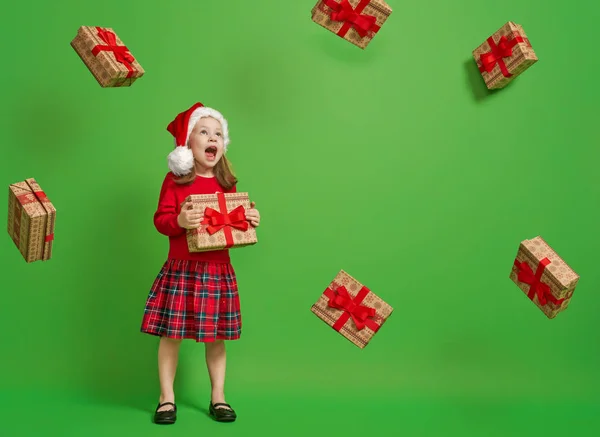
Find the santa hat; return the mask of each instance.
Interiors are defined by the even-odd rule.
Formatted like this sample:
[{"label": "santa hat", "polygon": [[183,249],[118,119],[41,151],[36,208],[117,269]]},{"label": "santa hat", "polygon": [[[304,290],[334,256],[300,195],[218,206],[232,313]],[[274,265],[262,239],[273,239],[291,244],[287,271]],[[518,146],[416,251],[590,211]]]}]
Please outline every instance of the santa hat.
[{"label": "santa hat", "polygon": [[174,136],[176,148],[168,155],[168,167],[175,175],[180,176],[188,174],[194,168],[194,158],[191,149],[187,147],[189,137],[195,125],[201,118],[208,117],[212,117],[220,122],[223,134],[224,146],[224,152],[227,152],[227,147],[230,141],[229,137],[227,120],[223,117],[221,113],[214,109],[206,107],[201,103],[196,103],[186,111],[179,113],[173,121],[167,126],[167,130]]}]

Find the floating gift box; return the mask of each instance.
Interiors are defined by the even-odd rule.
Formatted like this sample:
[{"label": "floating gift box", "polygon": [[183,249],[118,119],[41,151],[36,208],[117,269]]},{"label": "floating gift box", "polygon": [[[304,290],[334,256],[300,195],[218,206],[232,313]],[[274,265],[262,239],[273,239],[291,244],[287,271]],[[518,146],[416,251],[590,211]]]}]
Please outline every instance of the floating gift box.
[{"label": "floating gift box", "polygon": [[341,270],[320,297],[316,303],[312,305],[311,310],[314,314],[361,349],[366,346],[393,312],[393,308],[370,290],[343,270]]},{"label": "floating gift box", "polygon": [[8,233],[24,258],[28,263],[40,260],[49,260],[52,255],[52,249],[54,237],[55,217],[56,210],[34,178],[29,178],[24,181],[9,185],[8,222]]},{"label": "floating gift box", "polygon": [[538,59],[521,25],[516,24],[512,22],[508,22],[492,35],[482,44],[473,51],[473,55],[488,89],[498,89],[504,87],[536,62]]},{"label": "floating gift box", "polygon": [[540,236],[521,242],[509,277],[545,315],[551,319],[567,308],[580,277],[557,254]]},{"label": "floating gift box", "polygon": [[188,248],[190,252],[200,252],[249,246],[257,243],[256,229],[246,220],[245,211],[250,208],[250,203],[248,193],[242,192],[238,193],[221,193],[197,195],[190,195],[186,199],[192,202],[193,210],[198,210],[203,213],[204,217],[199,228],[187,230],[187,236]]},{"label": "floating gift box", "polygon": [[128,49],[111,28],[83,26],[78,29],[77,36],[71,41],[71,45],[102,87],[123,87],[130,86],[144,74],[144,70]]},{"label": "floating gift box", "polygon": [[319,0],[312,10],[312,20],[323,27],[343,38],[364,50],[380,29],[391,14],[392,10],[388,4],[382,0]]}]

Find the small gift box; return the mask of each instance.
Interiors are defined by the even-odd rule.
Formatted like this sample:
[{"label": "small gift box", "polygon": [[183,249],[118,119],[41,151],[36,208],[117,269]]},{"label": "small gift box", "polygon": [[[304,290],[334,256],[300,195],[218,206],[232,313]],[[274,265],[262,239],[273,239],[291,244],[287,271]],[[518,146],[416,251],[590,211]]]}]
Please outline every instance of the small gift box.
[{"label": "small gift box", "polygon": [[316,303],[312,305],[311,310],[314,314],[361,349],[366,346],[392,313],[393,308],[370,290],[343,270],[341,270],[320,297]]},{"label": "small gift box", "polygon": [[40,260],[49,260],[52,255],[52,247],[54,238],[55,216],[56,210],[44,192],[34,178],[29,178],[24,181],[9,185],[8,222],[8,233],[24,258],[28,263]]},{"label": "small gift box", "polygon": [[557,254],[542,238],[538,236],[530,240],[525,240],[521,242],[509,277],[547,317],[552,319],[560,312],[565,310],[568,306],[579,279],[579,277]]},{"label": "small gift box", "polygon": [[473,56],[476,62],[488,89],[498,89],[504,87],[519,75],[535,63],[538,59],[521,25],[516,24],[512,22],[508,22],[491,36],[482,44],[473,51]]},{"label": "small gift box", "polygon": [[327,29],[362,49],[366,47],[377,33],[391,14],[392,10],[388,4],[382,0],[319,0],[312,10],[312,20],[316,23]]},{"label": "small gift box", "polygon": [[78,29],[77,36],[71,41],[71,45],[102,87],[121,87],[130,86],[144,74],[144,70],[113,30],[109,28],[83,26]]},{"label": "small gift box", "polygon": [[188,248],[190,252],[200,252],[242,247],[252,245],[257,243],[256,229],[246,220],[245,210],[250,208],[249,194],[244,192],[236,193],[218,193],[214,194],[194,195],[187,196],[186,201],[191,200],[194,210],[199,210],[203,213],[204,217],[199,228],[187,230],[187,236]]}]

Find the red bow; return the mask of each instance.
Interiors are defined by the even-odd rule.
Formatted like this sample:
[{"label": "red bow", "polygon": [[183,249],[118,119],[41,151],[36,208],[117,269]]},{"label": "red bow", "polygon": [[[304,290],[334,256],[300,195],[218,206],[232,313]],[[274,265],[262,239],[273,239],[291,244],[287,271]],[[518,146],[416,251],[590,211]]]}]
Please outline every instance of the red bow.
[{"label": "red bow", "polygon": [[96,26],[97,33],[101,40],[105,42],[108,45],[97,45],[92,49],[92,53],[95,57],[100,51],[109,51],[113,52],[116,60],[124,65],[128,70],[127,79],[133,75],[134,71],[131,64],[135,61],[135,59],[126,46],[118,46],[116,40],[116,35],[112,32]]},{"label": "red bow", "polygon": [[331,290],[331,292],[326,294],[329,296],[328,306],[334,308],[344,311],[348,316],[344,317],[344,324],[348,317],[351,317],[355,324],[357,329],[361,330],[371,322],[373,321],[367,318],[376,316],[376,310],[373,308],[361,305],[359,304],[364,298],[364,293],[360,293],[353,299],[344,286],[339,286],[335,291]]},{"label": "red bow", "polygon": [[487,41],[490,47],[490,52],[487,52],[480,55],[481,65],[478,69],[483,72],[491,73],[498,63],[502,73],[506,77],[511,77],[512,75],[508,70],[502,58],[507,58],[513,56],[513,48],[516,44],[524,42],[530,43],[517,34],[513,33],[513,37],[510,41],[506,36],[502,36],[499,40],[497,45],[491,36]]},{"label": "red bow", "polygon": [[376,17],[371,15],[361,14],[362,10],[370,3],[370,0],[362,0],[357,6],[355,10],[348,0],[341,0],[339,4],[333,0],[323,0],[323,3],[333,10],[330,13],[330,19],[333,21],[340,21],[345,23],[337,34],[342,37],[346,34],[350,27],[354,28],[361,38],[367,36],[369,32],[376,33],[380,28],[376,23]]},{"label": "red bow", "polygon": [[518,270],[517,280],[530,285],[528,297],[531,301],[536,295],[541,306],[545,306],[548,300],[556,305],[561,305],[565,298],[558,299],[553,295],[548,284],[541,282],[541,277],[545,267],[552,262],[547,258],[544,258],[539,262],[535,275],[529,265],[524,261],[520,263],[515,259],[514,264]]},{"label": "red bow", "polygon": [[248,223],[246,220],[244,205],[240,205],[228,213],[223,213],[209,207],[206,208],[204,214],[205,218],[201,224],[208,224],[207,232],[211,235],[217,232],[226,226],[229,226],[244,231],[248,229]]}]

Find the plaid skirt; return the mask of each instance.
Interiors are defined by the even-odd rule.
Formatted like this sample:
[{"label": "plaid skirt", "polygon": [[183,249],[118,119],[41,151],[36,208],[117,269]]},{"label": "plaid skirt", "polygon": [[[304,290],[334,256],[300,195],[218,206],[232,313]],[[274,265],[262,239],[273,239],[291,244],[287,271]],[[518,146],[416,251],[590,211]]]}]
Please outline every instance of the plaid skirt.
[{"label": "plaid skirt", "polygon": [[232,264],[168,259],[163,266],[152,286],[147,299],[141,327],[141,331],[148,334],[176,339],[193,339],[197,342],[211,342],[217,340],[234,340],[240,337],[242,324],[237,282]]}]

